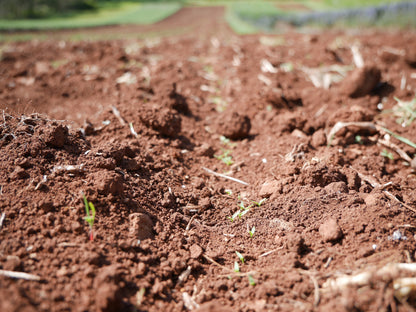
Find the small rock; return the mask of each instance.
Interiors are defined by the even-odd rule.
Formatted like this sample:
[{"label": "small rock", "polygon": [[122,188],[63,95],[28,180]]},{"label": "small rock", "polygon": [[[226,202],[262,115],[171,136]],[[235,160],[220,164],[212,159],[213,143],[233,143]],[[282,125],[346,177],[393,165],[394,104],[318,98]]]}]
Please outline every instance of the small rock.
[{"label": "small rock", "polygon": [[114,172],[106,171],[100,171],[94,173],[90,175],[90,177],[99,193],[105,195],[111,194],[116,195],[122,194],[124,190],[123,180],[122,176]]},{"label": "small rock", "polygon": [[197,259],[201,257],[203,253],[203,250],[199,245],[195,244],[191,246],[189,250],[190,250],[190,257],[193,259]]},{"label": "small rock", "polygon": [[407,46],[406,50],[405,51],[405,60],[410,66],[415,67],[416,67],[416,44],[412,43],[414,44]]},{"label": "small rock", "polygon": [[134,213],[129,215],[129,222],[130,220],[129,229],[129,233],[131,237],[132,235],[135,239],[142,240],[148,238],[153,238],[153,222],[150,217],[146,214],[142,213]]},{"label": "small rock", "polygon": [[317,147],[326,145],[327,143],[326,137],[325,133],[323,129],[320,129],[313,133],[311,140],[311,143],[312,147],[317,148]]},{"label": "small rock", "polygon": [[48,73],[50,69],[50,67],[48,63],[46,62],[40,61],[35,63],[35,71],[37,76],[40,76]]},{"label": "small rock", "polygon": [[381,76],[381,72],[377,67],[373,66],[363,66],[365,67],[355,69],[354,71],[349,74],[342,84],[343,90],[347,95],[353,98],[361,97],[366,95],[370,93],[376,86],[380,82]]},{"label": "small rock", "polygon": [[204,156],[212,158],[213,157],[215,152],[213,148],[207,143],[203,143],[202,145],[195,148],[194,150],[197,154],[199,156]]},{"label": "small rock", "polygon": [[212,205],[209,197],[203,197],[205,198],[201,198],[198,202],[198,206],[202,209],[200,210],[204,211],[208,209],[211,208],[211,204]]},{"label": "small rock", "polygon": [[319,228],[319,233],[321,236],[323,241],[326,242],[333,242],[339,240],[343,235],[342,231],[338,224],[336,219],[332,218],[328,218]]},{"label": "small rock", "polygon": [[68,128],[65,126],[60,124],[56,125],[56,124],[47,128],[41,136],[41,137],[46,144],[53,147],[60,148],[64,146],[68,139]]},{"label": "small rock", "polygon": [[342,181],[338,181],[340,182],[335,182],[328,184],[330,185],[325,186],[325,190],[329,193],[348,193],[348,187],[346,183]]},{"label": "small rock", "polygon": [[121,289],[116,285],[112,283],[106,283],[99,285],[96,291],[96,312],[113,312],[122,311],[122,303],[123,303],[122,299],[123,297],[121,293]]},{"label": "small rock", "polygon": [[246,115],[242,114],[238,112],[229,112],[227,111],[218,119],[216,127],[217,129],[216,131],[226,137],[233,140],[242,139],[246,138],[249,134],[251,127],[251,123],[250,118]]},{"label": "small rock", "polygon": [[263,198],[267,198],[271,196],[273,194],[278,191],[280,192],[282,185],[278,181],[274,180],[269,180],[265,182],[262,185],[259,193],[259,197]]}]

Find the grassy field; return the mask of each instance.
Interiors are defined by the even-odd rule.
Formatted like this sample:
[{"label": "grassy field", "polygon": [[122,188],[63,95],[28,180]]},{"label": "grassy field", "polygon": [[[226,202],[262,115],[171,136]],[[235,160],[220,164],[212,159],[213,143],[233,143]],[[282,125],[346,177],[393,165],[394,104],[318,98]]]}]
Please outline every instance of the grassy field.
[{"label": "grassy field", "polygon": [[225,18],[233,30],[240,34],[247,34],[259,32],[259,29],[248,21],[257,19],[260,17],[271,17],[279,15],[288,14],[288,12],[279,10],[277,5],[280,3],[286,4],[295,3],[300,4],[314,11],[318,11],[365,6],[397,2],[402,0],[369,0],[364,2],[359,0],[276,0],[272,1],[262,0],[257,1],[214,0],[179,0],[173,1],[165,0],[165,2],[154,1],[156,2],[131,2],[127,1],[116,4],[107,3],[106,5],[100,4],[100,8],[97,12],[81,13],[66,17],[57,17],[41,19],[9,20],[0,20],[0,30],[37,30],[60,29],[78,28],[124,24],[151,24],[159,21],[171,15],[179,10],[182,6],[226,6],[226,11]]},{"label": "grassy field", "polygon": [[60,17],[40,19],[4,20],[0,20],[0,30],[34,30],[61,29],[90,27],[123,24],[151,24],[160,21],[178,11],[183,6],[178,2],[164,2],[150,3],[124,2],[118,5],[108,5],[102,6],[98,12],[85,13],[81,13],[66,17]]}]

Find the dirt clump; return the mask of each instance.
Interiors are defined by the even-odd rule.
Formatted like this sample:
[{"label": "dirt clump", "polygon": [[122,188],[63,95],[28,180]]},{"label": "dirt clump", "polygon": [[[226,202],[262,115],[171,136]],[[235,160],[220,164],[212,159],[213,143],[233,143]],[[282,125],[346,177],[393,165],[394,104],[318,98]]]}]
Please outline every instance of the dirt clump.
[{"label": "dirt clump", "polygon": [[366,65],[365,67],[358,68],[351,72],[348,76],[342,83],[342,92],[345,92],[349,96],[353,98],[361,97],[366,95],[370,93],[377,85],[380,81],[381,77],[380,69],[375,66]]},{"label": "dirt clump", "polygon": [[227,111],[221,115],[217,120],[216,125],[216,132],[228,138],[234,140],[242,139],[246,138],[249,134],[251,127],[251,122],[249,117],[236,111]]}]

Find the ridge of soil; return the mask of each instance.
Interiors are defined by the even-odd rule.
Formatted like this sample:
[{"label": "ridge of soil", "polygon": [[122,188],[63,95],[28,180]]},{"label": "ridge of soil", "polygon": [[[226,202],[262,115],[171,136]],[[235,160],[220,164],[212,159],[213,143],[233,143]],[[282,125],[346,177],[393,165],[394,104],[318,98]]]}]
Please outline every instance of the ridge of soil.
[{"label": "ridge of soil", "polygon": [[[415,42],[416,34],[411,31],[369,31],[362,33],[331,31],[314,34],[289,33],[278,36],[278,45],[263,45],[264,36],[233,36],[225,29],[216,33],[207,32],[156,40],[72,41],[52,40],[3,44],[0,65],[0,142],[0,211],[5,217],[0,226],[0,266],[2,270],[34,274],[34,280],[14,279],[0,275],[0,311],[246,311],[407,311],[415,306],[413,290],[404,298],[392,287],[401,277],[414,277],[416,273],[400,270],[381,275],[386,265],[415,261],[415,233],[416,183],[413,166],[407,165],[394,152],[394,160],[381,156],[384,147],[378,144],[384,135],[352,126],[342,129],[328,142],[327,135],[337,122],[375,122],[413,141],[416,136],[416,124],[402,128],[391,114],[382,114],[379,108],[390,109],[396,104],[394,97],[407,101],[413,99],[416,86],[414,52],[409,43]],[[321,69],[328,65],[347,66],[341,81],[335,82],[327,89],[314,86],[305,68]],[[331,286],[338,276],[368,273],[366,282],[336,287]],[[96,216],[92,233],[84,218],[86,214],[82,194],[96,206]],[[366,65],[355,69],[350,47],[357,43]],[[411,158],[415,150],[391,138]],[[371,187],[373,179],[383,187]]]}]

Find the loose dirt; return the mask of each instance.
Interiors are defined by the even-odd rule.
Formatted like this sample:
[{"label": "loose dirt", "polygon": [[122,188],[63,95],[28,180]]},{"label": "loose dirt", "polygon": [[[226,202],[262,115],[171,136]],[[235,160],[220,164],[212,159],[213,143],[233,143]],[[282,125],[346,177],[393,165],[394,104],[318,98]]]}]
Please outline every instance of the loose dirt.
[{"label": "loose dirt", "polygon": [[[381,126],[415,142],[416,125],[401,126],[391,112],[383,113],[397,104],[395,97],[406,102],[414,98],[416,87],[414,56],[406,45],[416,40],[414,31],[331,31],[307,34],[289,33],[277,36],[235,36],[218,20],[212,19],[213,28],[198,33],[151,40],[70,41],[57,39],[1,44],[0,70],[0,138],[0,232],[0,311],[350,311],[408,311],[416,307],[414,282],[405,291],[403,277],[415,277],[416,182],[414,170],[396,151],[400,150],[411,160],[416,150],[382,131]],[[92,232],[85,218],[83,195],[95,206],[96,214]],[[366,66],[357,69],[350,48],[357,46]],[[327,136],[338,122],[362,122],[338,129],[334,136]],[[28,273],[24,278],[7,278],[6,271]],[[362,121],[378,127],[363,127]]]}]

